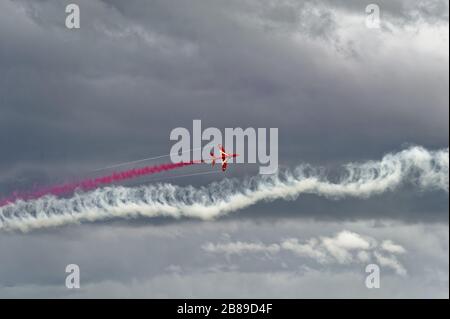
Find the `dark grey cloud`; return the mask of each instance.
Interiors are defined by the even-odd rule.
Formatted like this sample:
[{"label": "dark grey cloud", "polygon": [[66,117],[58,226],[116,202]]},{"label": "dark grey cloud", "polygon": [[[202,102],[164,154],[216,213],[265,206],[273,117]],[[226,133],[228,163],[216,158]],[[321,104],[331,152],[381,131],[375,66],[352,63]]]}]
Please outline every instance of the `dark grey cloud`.
[{"label": "dark grey cloud", "polygon": [[[92,174],[93,168],[170,152],[169,131],[178,126],[190,128],[194,119],[202,119],[204,127],[279,127],[281,165],[288,168],[303,162],[331,167],[350,161],[378,160],[385,154],[415,143],[429,149],[448,148],[449,125],[448,26],[448,1],[379,0],[382,29],[370,30],[365,27],[365,6],[373,1],[162,1],[55,1],[0,1],[0,199],[14,189],[28,188],[34,183],[48,184]],[[63,227],[24,234],[0,233],[0,297],[39,296],[82,296],[177,297],[232,296],[289,297],[336,296],[336,292],[351,291],[348,296],[379,297],[448,297],[448,192],[418,192],[407,187],[368,199],[330,200],[307,194],[294,201],[259,204],[211,223],[186,220],[142,219]],[[401,259],[411,276],[406,280],[388,272],[383,290],[369,291],[362,285],[363,271],[359,268],[317,268],[315,264],[285,256],[276,261],[257,257],[229,260],[208,255],[200,247],[207,242],[217,242],[218,233],[231,240],[277,242],[288,236],[305,238],[331,235],[344,229],[401,243],[409,252]],[[63,286],[65,264],[80,263],[84,289],[69,293]],[[66,30],[64,6],[70,2],[81,5],[81,30]],[[204,177],[167,180],[176,184],[205,184],[222,176],[213,174]],[[255,175],[255,166],[235,165],[228,176]],[[149,177],[136,183],[150,183],[158,177]],[[186,174],[199,172],[198,168],[188,168]]]},{"label": "dark grey cloud", "polygon": [[[108,163],[113,159],[131,159],[152,151],[159,153],[167,150],[168,134],[173,127],[190,125],[193,118],[200,118],[210,126],[280,126],[282,159],[287,162],[328,158],[356,158],[377,155],[407,142],[436,147],[448,145],[448,76],[445,70],[445,52],[434,52],[414,37],[402,41],[403,46],[386,53],[388,43],[407,35],[403,29],[392,35],[382,31],[374,34],[363,25],[346,35],[345,14],[341,16],[333,11],[342,8],[364,18],[362,6],[354,3],[334,4],[311,2],[233,2],[229,3],[189,1],[182,4],[163,1],[148,2],[80,1],[83,27],[75,32],[64,28],[64,3],[52,1],[8,1],[3,4],[1,65],[2,74],[1,143],[3,172],[30,161],[39,165],[90,165],[94,162]],[[444,20],[440,10],[425,10],[426,2],[414,5],[389,1],[379,5],[394,16],[401,16],[405,7],[434,14],[439,21]],[[370,42],[376,42],[380,47],[373,53]],[[430,8],[441,8],[443,2],[435,2]],[[269,20],[275,33],[263,25]],[[436,22],[422,28],[438,27]],[[419,45],[425,52],[415,50]],[[356,54],[357,59],[346,54]]]},{"label": "dark grey cloud", "polygon": [[[267,297],[400,297],[448,298],[448,224],[406,224],[385,220],[358,222],[315,222],[307,219],[263,222],[240,221],[178,224],[133,228],[120,226],[90,225],[57,230],[51,233],[15,234],[0,234],[0,254],[6,257],[0,266],[0,297],[169,297]],[[314,238],[332,238],[343,231],[351,232],[369,241],[376,240],[380,246],[383,241],[390,241],[406,251],[396,255],[398,261],[407,271],[406,275],[397,274],[390,266],[381,266],[381,288],[370,290],[364,285],[366,263],[357,261],[337,265],[317,262],[310,258],[284,252],[274,254],[248,253],[241,256],[209,253],[204,247],[209,243],[256,243],[266,245],[291,238],[298,238],[300,244]],[[81,290],[69,290],[65,288],[65,266],[69,263],[78,263],[81,273]]]},{"label": "dark grey cloud", "polygon": [[[433,148],[448,147],[448,52],[441,51],[448,46],[448,15],[440,8],[449,6],[446,1],[386,1],[379,4],[387,22],[399,27],[393,31],[367,29],[364,24],[364,2],[263,1],[233,1],[225,4],[220,1],[190,1],[179,3],[168,1],[80,1],[82,26],[80,30],[72,31],[65,28],[64,1],[7,1],[2,4],[0,66],[1,113],[0,120],[0,184],[4,193],[34,182],[45,183],[83,174],[91,169],[118,162],[167,153],[170,149],[169,133],[175,126],[191,127],[192,119],[202,119],[204,127],[278,127],[280,131],[280,163],[287,166],[305,162],[317,164],[379,158],[386,152],[398,150],[407,142]],[[398,18],[414,26],[417,31],[410,31]]]}]

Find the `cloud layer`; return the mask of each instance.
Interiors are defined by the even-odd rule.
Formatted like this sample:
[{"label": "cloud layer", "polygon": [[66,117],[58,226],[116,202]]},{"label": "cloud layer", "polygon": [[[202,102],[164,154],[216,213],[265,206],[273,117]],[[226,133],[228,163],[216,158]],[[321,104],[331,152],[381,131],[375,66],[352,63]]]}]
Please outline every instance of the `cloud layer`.
[{"label": "cloud layer", "polygon": [[[150,297],[187,298],[426,298],[448,298],[448,224],[407,223],[382,219],[346,222],[326,221],[319,222],[309,219],[293,218],[273,221],[262,220],[258,223],[238,219],[203,222],[189,221],[159,225],[145,224],[138,227],[118,223],[108,224],[100,223],[24,234],[0,232],[0,256],[9,256],[0,262],[0,296],[89,298],[104,297],[146,298]],[[205,244],[250,243],[258,245],[251,248],[277,245],[289,238],[298,239],[298,245],[308,245],[309,240],[315,239],[319,241],[318,245],[333,262],[329,264],[321,264],[313,258],[282,249],[276,253],[270,247],[270,253],[258,252],[227,255],[205,251]],[[359,261],[356,251],[363,251],[367,245],[363,242],[377,241],[377,248],[367,248],[368,255],[376,251],[382,256],[391,256],[381,247],[386,240],[404,248],[405,252],[392,254],[407,271],[407,276],[399,275],[393,267],[381,264],[373,255],[367,263]],[[71,263],[78,263],[81,273],[81,290],[70,290],[65,287],[65,266]],[[329,239],[350,253],[356,261],[344,263],[337,262],[323,245],[322,239]],[[368,263],[377,263],[380,267],[381,289],[367,289],[365,279],[368,274],[364,271]],[[339,237],[344,230],[346,235]]]},{"label": "cloud layer", "polygon": [[82,19],[81,28],[73,32],[65,28],[65,3],[58,1],[8,1],[0,2],[0,40],[5,50],[0,50],[0,93],[2,100],[0,111],[0,192],[4,194],[22,184],[26,186],[79,173],[80,169],[90,169],[155,154],[166,154],[170,149],[169,132],[176,127],[190,127],[193,119],[201,119],[205,125],[217,127],[278,127],[280,131],[280,161],[286,165],[296,165],[299,160],[319,164],[368,159],[398,148],[404,143],[414,143],[432,149],[448,147],[448,1],[380,1],[383,29],[370,30],[365,27],[365,3],[358,1],[230,1],[225,5],[217,1],[188,0],[182,4],[171,1],[119,1],[79,0]]},{"label": "cloud layer", "polygon": [[301,257],[310,258],[323,265],[331,265],[336,264],[347,265],[353,263],[363,263],[361,264],[375,263],[392,269],[398,274],[402,276],[407,275],[407,271],[401,263],[397,259],[396,255],[406,253],[405,249],[400,245],[394,243],[390,240],[383,240],[381,245],[374,238],[362,236],[354,232],[344,230],[331,237],[310,238],[305,241],[300,242],[298,238],[291,238],[285,239],[278,243],[267,244],[250,242],[242,242],[206,243],[201,247],[206,251],[210,253],[221,254],[228,256],[233,255],[246,255],[258,253],[263,253],[272,255],[276,255],[282,250],[290,252],[297,256]]},{"label": "cloud layer", "polygon": [[[170,153],[169,132],[176,127],[191,127],[193,119],[201,119],[204,127],[279,127],[279,158],[282,169],[278,176],[245,178],[253,173],[251,166],[234,165],[223,182],[213,182],[223,175],[193,175],[169,184],[145,180],[63,198],[47,197],[38,201],[22,202],[0,209],[0,297],[235,297],[257,298],[301,297],[414,298],[448,297],[448,235],[449,43],[448,0],[380,0],[381,29],[367,29],[365,7],[373,0],[240,0],[218,1],[190,0],[74,0],[81,8],[81,29],[65,29],[65,0],[1,0],[0,11],[0,198],[35,185],[51,185],[88,176],[94,168]],[[366,289],[364,263],[346,261],[368,258],[381,265],[381,289]],[[82,289],[75,291],[64,288],[65,266],[70,263],[80,264]],[[230,253],[228,258],[202,249],[204,243],[229,244],[232,251],[260,251],[252,254]],[[399,276],[392,255],[407,272],[407,276]],[[185,175],[200,172],[188,167]],[[321,257],[332,264],[320,264]]]}]

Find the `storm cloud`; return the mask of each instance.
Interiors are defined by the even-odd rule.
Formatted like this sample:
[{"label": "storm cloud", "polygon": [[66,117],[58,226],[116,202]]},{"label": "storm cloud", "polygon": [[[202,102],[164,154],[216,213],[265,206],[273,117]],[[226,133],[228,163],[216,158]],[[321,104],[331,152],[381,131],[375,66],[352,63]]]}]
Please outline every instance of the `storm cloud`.
[{"label": "storm cloud", "polygon": [[[386,157],[412,148],[442,153],[440,167],[433,158],[426,176],[417,164],[402,181],[385,192],[374,192],[367,196],[343,196],[338,199],[311,191],[284,202],[283,197],[253,202],[232,215],[211,221],[155,218],[140,215],[134,219],[100,218],[91,224],[73,225],[82,221],[76,219],[55,228],[30,227],[31,232],[6,232],[0,226],[0,297],[100,297],[220,297],[448,297],[448,217],[449,53],[448,0],[379,0],[380,29],[367,28],[365,7],[372,1],[247,0],[243,1],[101,0],[8,0],[0,2],[0,199],[18,191],[98,175],[94,170],[116,164],[170,153],[170,131],[177,127],[191,128],[193,119],[201,119],[203,127],[273,127],[279,130],[279,162],[281,171],[291,171],[298,167],[319,167],[330,173],[325,181],[333,185],[343,176],[333,169],[349,163],[371,165]],[[370,252],[371,261],[382,265],[382,290],[368,290],[364,285],[364,264],[324,264],[291,253],[313,237],[320,243],[317,252],[330,252],[320,238],[333,238],[344,231],[377,241],[378,249]],[[111,192],[154,188],[159,182],[175,189],[203,189],[233,180],[232,191],[241,190],[239,182],[251,180],[257,171],[257,165],[233,164],[225,176],[208,173],[209,167],[186,168],[186,178],[168,174],[113,186]],[[19,210],[3,212],[2,222],[48,222],[54,211],[29,212],[31,203],[19,203]],[[255,248],[272,247],[272,253],[222,256],[204,250],[202,246],[239,243]],[[82,273],[82,290],[70,291],[63,287],[66,263],[79,263]],[[66,29],[65,5],[77,2],[81,15],[81,29]],[[291,243],[292,252],[281,249],[282,243]],[[70,198],[49,199],[45,205]],[[72,216],[65,205],[62,214]],[[272,245],[281,246],[275,255]],[[75,196],[90,197],[91,192]]]}]

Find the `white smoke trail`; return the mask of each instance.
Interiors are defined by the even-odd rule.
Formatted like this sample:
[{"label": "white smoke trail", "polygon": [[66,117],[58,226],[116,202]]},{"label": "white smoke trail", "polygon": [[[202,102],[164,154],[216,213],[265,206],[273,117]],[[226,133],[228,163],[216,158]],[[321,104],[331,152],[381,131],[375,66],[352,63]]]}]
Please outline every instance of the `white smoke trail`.
[{"label": "white smoke trail", "polygon": [[91,221],[121,218],[168,216],[175,218],[184,217],[204,219],[212,219],[249,206],[261,201],[271,201],[277,199],[293,200],[302,194],[314,194],[334,199],[348,197],[367,198],[374,195],[393,190],[404,184],[413,185],[421,190],[442,190],[448,193],[449,185],[449,148],[431,152],[421,147],[412,147],[398,153],[385,155],[380,161],[371,161],[363,163],[352,163],[344,166],[339,178],[334,181],[330,180],[324,170],[305,165],[299,166],[295,170],[282,172],[275,176],[260,175],[242,180],[234,179],[225,179],[200,188],[195,188],[191,186],[183,187],[170,184],[155,184],[136,187],[107,187],[87,193],[79,193],[68,199],[50,196],[26,202],[20,201],[0,208],[0,230],[15,230],[26,231],[34,229]]}]

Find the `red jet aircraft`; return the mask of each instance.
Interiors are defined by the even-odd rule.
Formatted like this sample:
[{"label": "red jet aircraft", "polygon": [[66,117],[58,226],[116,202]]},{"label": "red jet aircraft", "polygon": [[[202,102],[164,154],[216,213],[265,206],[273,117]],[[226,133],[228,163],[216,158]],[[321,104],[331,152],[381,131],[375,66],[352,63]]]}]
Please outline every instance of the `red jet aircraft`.
[{"label": "red jet aircraft", "polygon": [[210,154],[212,161],[212,166],[214,166],[216,162],[216,160],[220,160],[221,162],[222,171],[225,171],[227,167],[227,162],[229,158],[234,158],[240,155],[238,154],[230,154],[226,153],[224,148],[223,146],[219,144],[218,147],[220,151],[220,156],[218,157],[216,157],[214,156],[214,152],[213,149],[210,153]]}]

